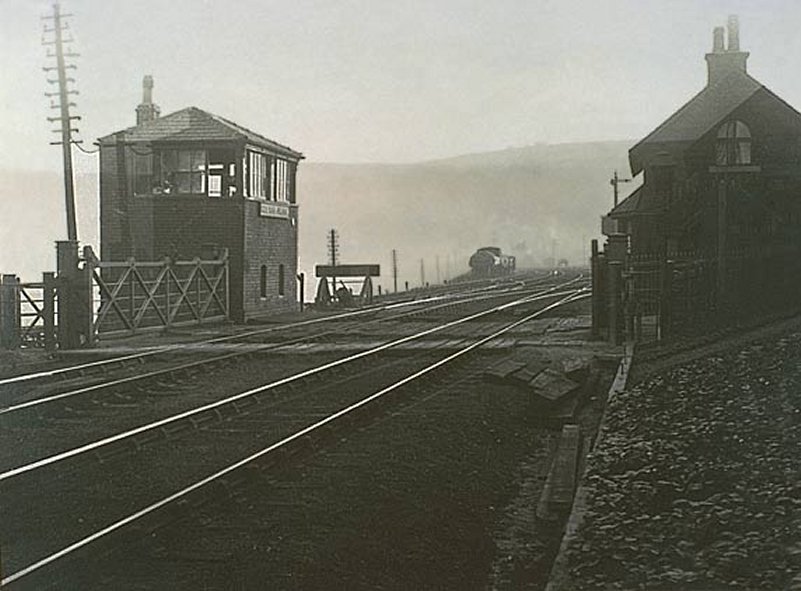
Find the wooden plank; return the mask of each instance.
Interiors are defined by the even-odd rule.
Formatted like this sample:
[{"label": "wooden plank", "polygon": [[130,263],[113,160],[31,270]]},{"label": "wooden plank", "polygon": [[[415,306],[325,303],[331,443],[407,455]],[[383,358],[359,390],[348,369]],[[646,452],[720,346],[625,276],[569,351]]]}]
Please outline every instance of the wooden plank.
[{"label": "wooden plank", "polygon": [[514,381],[523,385],[527,386],[549,366],[546,362],[539,360],[534,360],[529,362],[521,369],[510,376]]},{"label": "wooden plank", "polygon": [[525,367],[526,363],[509,359],[506,359],[492,366],[483,372],[483,376],[493,380],[503,381],[515,372]]},{"label": "wooden plank", "polygon": [[533,379],[528,384],[535,389],[537,395],[551,402],[558,400],[567,394],[577,389],[579,384],[568,378],[563,374],[555,370],[548,368],[541,372]]},{"label": "wooden plank", "polygon": [[537,517],[548,521],[555,520],[565,515],[570,511],[577,482],[578,455],[581,441],[580,431],[577,425],[565,425],[562,430],[557,449],[554,455],[550,470],[538,504],[536,510]]},{"label": "wooden plank", "polygon": [[315,265],[315,276],[318,277],[380,277],[380,265],[374,264],[347,264],[345,265]]}]

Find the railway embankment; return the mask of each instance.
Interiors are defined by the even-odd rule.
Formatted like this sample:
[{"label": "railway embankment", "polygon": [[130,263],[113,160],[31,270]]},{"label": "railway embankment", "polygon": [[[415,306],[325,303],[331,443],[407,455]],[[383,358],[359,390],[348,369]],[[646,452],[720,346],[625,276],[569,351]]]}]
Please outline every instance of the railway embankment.
[{"label": "railway embankment", "polygon": [[793,320],[697,347],[678,348],[667,357],[649,352],[639,360],[636,355],[628,387],[610,395],[601,434],[589,458],[547,591],[614,589],[675,590],[763,589],[776,590],[801,588],[801,408],[801,321]]}]

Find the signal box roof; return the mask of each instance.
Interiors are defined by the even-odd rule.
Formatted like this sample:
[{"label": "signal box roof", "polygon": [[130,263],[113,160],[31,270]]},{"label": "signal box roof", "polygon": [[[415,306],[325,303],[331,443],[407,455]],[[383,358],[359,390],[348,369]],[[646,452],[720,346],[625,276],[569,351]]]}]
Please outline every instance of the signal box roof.
[{"label": "signal box roof", "polygon": [[189,107],[181,110],[100,138],[100,144],[113,144],[121,132],[126,143],[172,143],[218,141],[242,141],[295,160],[304,159],[303,154],[226,119],[195,107]]}]

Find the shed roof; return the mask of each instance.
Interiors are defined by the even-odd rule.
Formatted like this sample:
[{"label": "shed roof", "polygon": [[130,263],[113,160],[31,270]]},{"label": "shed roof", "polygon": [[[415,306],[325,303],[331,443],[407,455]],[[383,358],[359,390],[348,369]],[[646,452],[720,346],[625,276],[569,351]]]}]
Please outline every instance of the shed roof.
[{"label": "shed roof", "polygon": [[663,200],[652,192],[644,191],[645,185],[641,185],[609,212],[610,217],[622,218],[653,215],[662,212],[664,205]]},{"label": "shed roof", "polygon": [[303,159],[303,154],[226,119],[195,107],[188,107],[181,110],[100,138],[101,143],[114,141],[119,132],[123,134],[126,142],[186,142],[209,141],[243,141],[295,159]]},{"label": "shed roof", "polygon": [[629,150],[629,158],[633,174],[638,174],[644,166],[644,161],[650,145],[660,144],[663,150],[666,144],[684,142],[691,143],[698,140],[736,108],[742,104],[758,91],[765,88],[762,84],[743,71],[734,71],[712,85],[707,86],[697,94],[652,132]]}]

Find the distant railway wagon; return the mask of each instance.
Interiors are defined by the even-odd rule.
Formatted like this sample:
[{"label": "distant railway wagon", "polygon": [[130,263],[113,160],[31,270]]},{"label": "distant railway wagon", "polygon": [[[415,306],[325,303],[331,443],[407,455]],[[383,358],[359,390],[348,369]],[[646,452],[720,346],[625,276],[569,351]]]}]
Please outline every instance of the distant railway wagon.
[{"label": "distant railway wagon", "polygon": [[514,256],[503,254],[499,247],[490,246],[480,248],[469,258],[469,265],[474,276],[483,277],[491,277],[512,274],[515,270],[516,262]]}]

